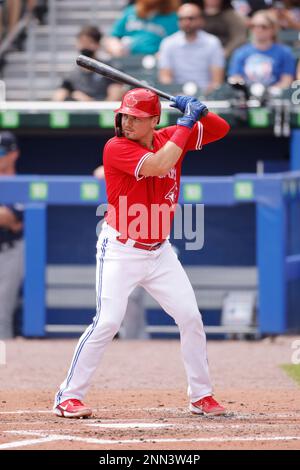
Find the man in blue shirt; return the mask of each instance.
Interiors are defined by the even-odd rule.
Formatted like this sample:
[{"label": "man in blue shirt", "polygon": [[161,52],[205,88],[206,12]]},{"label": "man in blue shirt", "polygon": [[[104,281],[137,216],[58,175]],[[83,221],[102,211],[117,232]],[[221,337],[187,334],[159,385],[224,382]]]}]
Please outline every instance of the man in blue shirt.
[{"label": "man in blue shirt", "polygon": [[296,61],[289,47],[276,43],[276,22],[267,11],[260,11],[253,15],[251,26],[252,34],[252,42],[242,46],[234,52],[229,65],[228,76],[232,79],[242,79],[249,85],[256,83],[260,83],[267,87],[288,88],[294,80],[295,73]]},{"label": "man in blue shirt", "polygon": [[[19,291],[23,276],[23,212],[21,206],[7,206],[1,205],[1,195],[0,198],[0,339],[12,338],[13,334],[13,319],[18,297]],[[11,176],[15,174],[16,170],[15,166],[19,153],[15,136],[10,132],[0,132],[0,176]],[[1,193],[1,180],[0,182],[0,195]]]}]

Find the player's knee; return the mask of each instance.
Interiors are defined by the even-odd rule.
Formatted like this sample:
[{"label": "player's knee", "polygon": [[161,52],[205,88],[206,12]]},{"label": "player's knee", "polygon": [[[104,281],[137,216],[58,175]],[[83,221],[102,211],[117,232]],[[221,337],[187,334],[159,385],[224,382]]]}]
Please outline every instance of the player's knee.
[{"label": "player's knee", "polygon": [[116,320],[112,319],[108,319],[102,322],[100,321],[97,327],[98,333],[102,336],[113,337],[118,331],[120,327],[120,323]]},{"label": "player's knee", "polygon": [[183,325],[190,327],[192,327],[195,329],[201,329],[203,328],[202,317],[198,309],[193,308],[184,311],[180,318],[178,322],[178,326]]}]

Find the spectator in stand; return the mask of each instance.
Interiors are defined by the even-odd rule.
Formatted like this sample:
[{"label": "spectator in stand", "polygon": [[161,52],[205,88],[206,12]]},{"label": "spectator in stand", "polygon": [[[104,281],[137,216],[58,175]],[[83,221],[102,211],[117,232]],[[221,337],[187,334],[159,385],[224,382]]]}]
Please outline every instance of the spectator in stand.
[{"label": "spectator in stand", "polygon": [[247,27],[245,21],[240,15],[236,13],[231,4],[231,0],[200,0],[199,4],[203,12],[204,23],[203,30],[218,37],[221,42],[225,52],[225,57],[228,58],[236,48],[247,42]]},{"label": "spectator in stand", "polygon": [[257,11],[258,11],[271,8],[274,2],[274,0],[232,0],[232,5],[234,9],[239,15],[243,17],[247,20],[247,24],[251,25],[250,24],[250,20],[248,24],[247,18],[253,16],[253,14]]},{"label": "spectator in stand", "polygon": [[208,93],[217,88],[223,83],[224,77],[224,52],[220,40],[216,37],[202,30],[203,24],[202,10],[198,5],[191,3],[185,3],[178,10],[178,15],[180,30],[162,41],[159,53],[159,79],[161,83],[166,84],[176,83],[181,84],[192,81],[195,82],[204,94]]},{"label": "spectator in stand", "polygon": [[[64,79],[59,89],[54,92],[52,99],[54,101],[82,101],[105,100],[116,101],[122,98],[123,86],[112,82],[106,78],[100,75],[80,67],[76,66],[69,76]],[[79,33],[77,37],[77,49],[79,53],[92,58],[97,58],[97,53],[100,47],[100,42],[102,35],[98,28],[91,26],[85,26]]]},{"label": "spectator in stand", "polygon": [[279,24],[280,27],[284,29],[291,29],[300,30],[300,0],[284,0],[282,1],[274,1],[273,6],[271,10]]},{"label": "spectator in stand", "polygon": [[251,29],[252,33],[251,42],[240,47],[234,52],[229,65],[228,75],[231,79],[238,80],[243,80],[249,85],[256,83],[260,83],[267,87],[274,87],[283,89],[290,87],[295,75],[295,59],[290,48],[276,42],[278,25],[268,10],[262,10],[253,15],[251,23]]},{"label": "spectator in stand", "polygon": [[26,0],[27,2],[27,9],[33,12],[35,16],[38,20],[40,24],[44,24],[45,22],[45,16],[48,10],[48,0]]},{"label": "spectator in stand", "polygon": [[276,0],[233,0],[232,4],[237,13],[244,17],[252,16],[257,11],[265,9],[270,9],[274,15],[278,22],[280,27],[284,28],[300,30],[300,0],[284,0],[280,1]]},{"label": "spectator in stand", "polygon": [[22,14],[22,10],[28,10],[32,11],[40,0],[0,0],[0,11],[2,5],[3,12],[5,11],[6,20],[5,22],[7,25],[7,33],[11,32],[20,19]]},{"label": "spectator in stand", "polygon": [[1,42],[3,31],[3,8],[4,0],[0,0],[0,40]]},{"label": "spectator in stand", "polygon": [[12,31],[19,20],[21,16],[22,6],[22,0],[0,0],[0,39],[4,34],[8,34]]},{"label": "spectator in stand", "polygon": [[[47,0],[0,0],[0,40],[4,35],[12,32],[22,16],[25,11],[30,11],[34,13],[37,18],[41,21],[42,15],[44,15],[47,9]],[[21,44],[25,36],[20,37],[15,44],[18,48],[21,48]]]},{"label": "spectator in stand", "polygon": [[116,21],[111,32],[111,36],[106,39],[105,45],[109,54],[114,57],[121,57],[130,54],[154,54],[158,51],[161,40],[177,31],[178,27],[176,11],[179,4],[179,0],[137,0],[135,4],[127,7],[124,12],[122,17]]},{"label": "spectator in stand", "polygon": [[4,4],[7,10],[7,15],[8,33],[12,31],[18,22],[21,16],[22,8],[22,1],[20,0],[5,0]]},{"label": "spectator in stand", "polygon": [[[23,275],[23,256],[24,252],[23,233],[23,208],[19,205],[12,205],[8,206],[0,205],[0,340],[14,337],[14,330],[13,325],[14,321],[14,312],[17,305],[19,291],[22,283]],[[16,175],[16,163],[19,156],[19,151],[16,138],[11,132],[5,131],[0,131],[0,173],[1,177],[11,177]]]}]

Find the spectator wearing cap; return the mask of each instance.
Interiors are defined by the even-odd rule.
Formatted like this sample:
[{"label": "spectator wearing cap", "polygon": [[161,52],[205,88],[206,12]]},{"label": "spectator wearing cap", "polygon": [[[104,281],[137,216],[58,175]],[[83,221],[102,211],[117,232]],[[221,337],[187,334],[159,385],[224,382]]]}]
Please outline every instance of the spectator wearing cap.
[{"label": "spectator wearing cap", "polygon": [[217,37],[202,30],[203,22],[202,10],[197,4],[187,3],[181,6],[178,10],[178,15],[180,31],[164,39],[161,44],[159,54],[159,79],[161,83],[166,84],[176,83],[181,85],[193,81],[200,88],[203,93],[208,93],[221,85],[224,79],[224,64],[225,66],[224,51],[220,41]]},{"label": "spectator wearing cap", "polygon": [[[54,92],[52,99],[54,101],[83,101],[106,100],[114,101],[121,99],[123,88],[121,85],[112,82],[103,76],[77,66],[76,66],[69,76],[64,79],[59,89]],[[100,48],[100,43],[102,35],[98,28],[91,26],[86,26],[82,28],[77,37],[76,47],[79,53],[92,58],[97,58],[97,53]]]},{"label": "spectator wearing cap", "polygon": [[[23,276],[23,212],[20,206],[12,206],[0,205],[0,339],[11,338],[14,334],[13,322],[14,318],[14,312],[17,305],[18,295]],[[0,177],[11,176],[16,174],[16,162],[19,156],[19,152],[15,136],[9,132],[0,132]]]},{"label": "spectator wearing cap", "polygon": [[293,81],[296,69],[296,61],[289,47],[277,42],[277,34],[278,24],[268,10],[261,10],[254,14],[251,21],[251,42],[240,47],[233,54],[229,66],[228,75],[230,79],[239,80],[243,80],[248,85],[255,83],[259,83],[267,87],[273,87],[279,89],[288,88]]},{"label": "spectator wearing cap", "polygon": [[137,0],[134,5],[131,5],[126,8],[121,18],[114,23],[110,37],[107,38],[105,45],[108,53],[113,57],[121,57],[130,54],[154,54],[158,51],[161,40],[177,31],[178,27],[176,11],[179,4],[179,0]]}]

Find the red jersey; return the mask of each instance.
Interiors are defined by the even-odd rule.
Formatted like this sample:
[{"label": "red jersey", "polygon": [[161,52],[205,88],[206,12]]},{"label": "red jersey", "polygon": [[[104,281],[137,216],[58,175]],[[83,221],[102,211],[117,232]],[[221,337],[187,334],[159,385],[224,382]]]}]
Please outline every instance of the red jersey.
[{"label": "red jersey", "polygon": [[169,234],[179,194],[182,161],[187,151],[194,150],[200,150],[203,145],[221,138],[228,132],[229,126],[226,121],[214,114],[210,113],[195,124],[187,143],[175,166],[164,176],[152,176],[144,177],[139,172],[144,161],[164,146],[170,139],[178,126],[172,126],[154,131],[153,140],[153,147],[151,151],[138,143],[123,137],[114,137],[107,142],[104,149],[103,160],[105,173],[108,208],[105,218],[108,224],[120,232],[123,239],[131,238],[140,242],[150,244],[165,240]]}]

